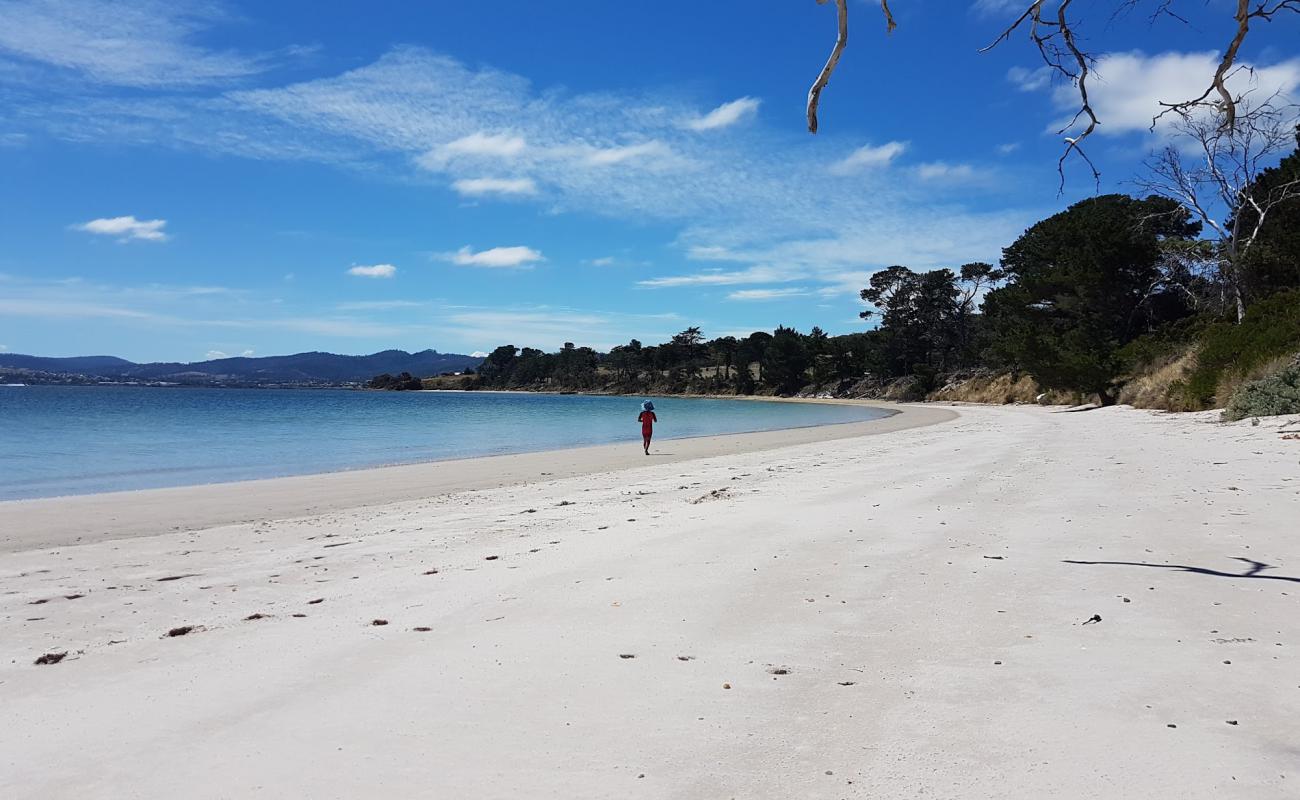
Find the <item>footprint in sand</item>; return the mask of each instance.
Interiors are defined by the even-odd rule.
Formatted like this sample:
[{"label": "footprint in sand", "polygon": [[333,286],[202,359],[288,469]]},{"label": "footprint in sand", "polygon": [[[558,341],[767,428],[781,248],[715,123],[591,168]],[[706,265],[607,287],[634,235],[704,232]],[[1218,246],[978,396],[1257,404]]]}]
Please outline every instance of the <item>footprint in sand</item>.
[{"label": "footprint in sand", "polygon": [[636,654],[619,654],[620,659],[632,659],[636,658]]},{"label": "footprint in sand", "polygon": [[36,659],[34,663],[37,665],[49,665],[56,664],[63,660],[68,654],[66,651],[64,652],[56,652],[44,654]]},{"label": "footprint in sand", "polygon": [[250,615],[244,618],[245,621],[251,621],[263,619],[271,617],[269,615],[258,612]]},{"label": "footprint in sand", "polygon": [[384,626],[389,624],[386,619],[374,619],[371,623],[372,626]]},{"label": "footprint in sand", "polygon": [[685,662],[690,661],[695,659],[695,657],[691,655],[677,655],[677,660]]},{"label": "footprint in sand", "polygon": [[413,631],[420,632],[429,632],[433,629],[431,627],[423,626],[418,626],[413,628]]},{"label": "footprint in sand", "polygon": [[199,629],[198,626],[187,625],[170,629],[165,635],[167,637],[176,637],[186,635]]}]

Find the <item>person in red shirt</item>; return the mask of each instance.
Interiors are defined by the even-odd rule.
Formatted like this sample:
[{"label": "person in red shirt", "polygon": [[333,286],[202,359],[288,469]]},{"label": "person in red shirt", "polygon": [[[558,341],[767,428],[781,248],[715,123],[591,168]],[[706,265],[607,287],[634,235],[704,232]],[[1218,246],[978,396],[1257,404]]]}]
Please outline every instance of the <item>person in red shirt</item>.
[{"label": "person in red shirt", "polygon": [[645,453],[648,457],[651,440],[653,433],[653,424],[658,421],[654,411],[654,404],[648,400],[642,403],[642,410],[638,416],[638,420],[642,426],[643,445]]}]

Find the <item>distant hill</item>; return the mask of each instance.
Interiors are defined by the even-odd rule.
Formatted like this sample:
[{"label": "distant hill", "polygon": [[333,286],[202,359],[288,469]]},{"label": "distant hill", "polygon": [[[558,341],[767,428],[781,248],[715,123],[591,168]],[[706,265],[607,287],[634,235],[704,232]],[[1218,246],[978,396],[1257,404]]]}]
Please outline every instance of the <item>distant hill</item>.
[{"label": "distant hill", "polygon": [[89,356],[65,358],[50,358],[18,354],[0,353],[0,369],[57,375],[74,375],[118,381],[154,381],[199,384],[333,384],[364,383],[377,374],[407,372],[420,377],[477,367],[482,358],[466,355],[440,353],[432,349],[414,353],[397,350],[388,350],[364,356],[353,356],[314,352],[282,356],[225,358],[191,363],[136,363],[110,356]]}]

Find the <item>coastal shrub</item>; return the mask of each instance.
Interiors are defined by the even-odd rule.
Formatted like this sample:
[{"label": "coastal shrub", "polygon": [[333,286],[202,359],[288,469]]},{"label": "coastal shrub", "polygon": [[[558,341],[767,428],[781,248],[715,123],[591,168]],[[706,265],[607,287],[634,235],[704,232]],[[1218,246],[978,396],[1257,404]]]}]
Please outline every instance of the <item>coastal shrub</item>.
[{"label": "coastal shrub", "polygon": [[1300,359],[1290,366],[1271,376],[1245,384],[1232,395],[1222,415],[1225,421],[1233,421],[1251,417],[1271,416],[1287,414],[1300,414]]},{"label": "coastal shrub", "polygon": [[1181,388],[1182,398],[1188,409],[1212,408],[1216,403],[1226,401],[1236,387],[1244,383],[1267,375],[1277,360],[1300,350],[1300,289],[1277,294],[1250,307],[1241,323],[1220,322],[1209,326],[1202,335],[1196,357],[1196,364]]}]

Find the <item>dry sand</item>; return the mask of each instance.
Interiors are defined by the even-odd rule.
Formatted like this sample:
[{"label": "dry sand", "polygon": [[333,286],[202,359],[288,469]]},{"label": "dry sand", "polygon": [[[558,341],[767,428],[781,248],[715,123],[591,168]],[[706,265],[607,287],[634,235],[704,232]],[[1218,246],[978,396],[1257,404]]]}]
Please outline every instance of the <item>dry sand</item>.
[{"label": "dry sand", "polygon": [[[585,451],[504,459],[474,488],[460,482],[484,462],[462,462],[417,500],[415,472],[380,470],[319,478],[0,505],[5,552],[0,559],[0,798],[252,797],[645,798],[1296,798],[1300,786],[1300,441],[1281,439],[1275,426],[1213,425],[1205,415],[1160,415],[1119,408],[1077,414],[1037,408],[962,407],[945,423],[928,407],[881,422],[888,434],[775,444],[749,453],[707,452],[682,461],[620,457],[624,470]],[[59,664],[33,665],[38,655],[64,652]],[[165,532],[165,519],[195,530]]]}]

